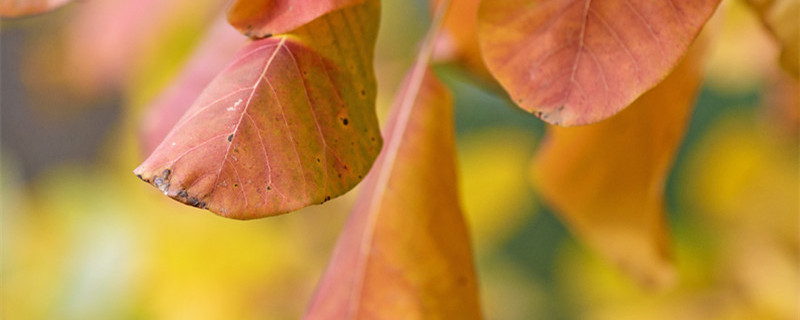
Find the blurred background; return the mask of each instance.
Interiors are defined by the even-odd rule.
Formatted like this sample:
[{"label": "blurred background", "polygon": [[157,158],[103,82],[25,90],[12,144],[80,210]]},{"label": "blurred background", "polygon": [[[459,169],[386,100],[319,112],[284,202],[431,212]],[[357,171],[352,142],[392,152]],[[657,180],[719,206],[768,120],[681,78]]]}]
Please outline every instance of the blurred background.
[{"label": "blurred background", "polygon": [[[288,215],[246,222],[229,220],[172,201],[131,174],[146,155],[141,137],[150,104],[174,81],[219,16],[223,0],[96,0],[74,2],[51,13],[22,19],[4,19],[0,25],[1,178],[2,248],[0,316],[4,319],[297,319],[304,311],[358,190],[335,200]],[[667,203],[680,279],[675,287],[655,292],[643,289],[572,237],[550,209],[539,202],[530,182],[530,161],[544,133],[544,123],[511,105],[456,65],[440,64],[435,70],[455,94],[462,202],[471,227],[485,315],[490,319],[799,319],[800,285],[798,128],[800,123],[797,81],[777,66],[778,47],[754,13],[741,2],[725,0],[708,27],[713,29],[706,79],[685,139],[667,183]],[[395,90],[410,65],[429,18],[426,1],[385,0],[375,62],[379,83],[379,113],[384,120]]]}]

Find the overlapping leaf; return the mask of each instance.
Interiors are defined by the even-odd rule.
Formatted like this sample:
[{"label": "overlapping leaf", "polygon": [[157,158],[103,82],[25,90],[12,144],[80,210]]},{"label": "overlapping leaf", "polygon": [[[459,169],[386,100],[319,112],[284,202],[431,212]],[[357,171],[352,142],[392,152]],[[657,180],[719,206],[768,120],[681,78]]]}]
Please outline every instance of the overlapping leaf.
[{"label": "overlapping leaf", "polygon": [[0,0],[0,17],[19,17],[42,13],[55,9],[69,2],[71,0]]},{"label": "overlapping leaf", "polygon": [[780,58],[781,66],[796,78],[800,77],[800,1],[796,0],[747,0],[747,2],[755,8],[764,23],[770,31],[780,43],[782,48]]},{"label": "overlapping leaf", "polygon": [[334,254],[306,315],[308,319],[480,319],[477,289],[469,240],[458,202],[454,153],[454,134],[451,96],[430,72],[421,80],[412,71],[395,105],[395,113],[387,128],[388,135],[386,146],[366,182],[360,198],[337,244]]},{"label": "overlapping leaf", "polygon": [[228,18],[230,23],[247,36],[258,38],[289,32],[311,21],[328,13],[353,5],[362,3],[366,0],[243,0],[234,0],[228,10]]},{"label": "overlapping leaf", "polygon": [[[435,58],[442,60],[450,60],[455,61],[480,78],[492,81],[492,76],[486,68],[481,56],[480,49],[476,35],[477,33],[477,13],[480,0],[461,0],[452,2],[445,18],[442,32],[437,40],[435,54]],[[431,1],[431,9],[433,10],[444,1],[442,0]]]},{"label": "overlapping leaf", "polygon": [[518,105],[550,123],[567,126],[593,123],[609,117],[626,107],[640,95],[658,83],[676,64],[718,4],[719,0],[681,0],[659,1],[633,0],[620,1],[512,0],[482,1],[479,11],[479,39],[484,59],[489,69]]},{"label": "overlapping leaf", "polygon": [[162,94],[152,105],[145,116],[142,123],[142,143],[145,154],[150,154],[163,140],[173,127],[207,86],[221,70],[225,68],[240,46],[245,45],[246,38],[241,35],[223,20],[219,20],[212,26],[203,42],[196,50],[194,54],[175,83]]},{"label": "overlapping leaf", "polygon": [[288,212],[316,203],[324,202],[349,190],[365,176],[380,149],[381,140],[374,108],[376,88],[372,65],[373,49],[379,17],[378,0],[371,1],[330,13],[290,33],[252,42],[237,53],[232,63],[214,79],[165,139],[135,173],[170,197],[187,204],[208,209],[220,215],[238,219],[249,219]]},{"label": "overlapping leaf", "polygon": [[701,69],[699,48],[692,50],[684,61],[660,84],[642,96],[627,109],[605,121],[587,126],[571,128],[550,127],[547,140],[539,151],[533,164],[535,181],[544,199],[552,205],[576,234],[645,284],[659,286],[668,284],[673,277],[663,205],[663,187],[675,154],[684,134],[700,81]]}]

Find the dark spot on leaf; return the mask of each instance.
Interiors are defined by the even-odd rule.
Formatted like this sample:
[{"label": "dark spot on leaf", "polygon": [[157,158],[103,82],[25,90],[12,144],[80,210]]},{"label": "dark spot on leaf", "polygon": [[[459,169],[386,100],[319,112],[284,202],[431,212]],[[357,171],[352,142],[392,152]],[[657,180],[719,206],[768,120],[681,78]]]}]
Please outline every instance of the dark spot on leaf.
[{"label": "dark spot on leaf", "polygon": [[234,183],[234,187],[239,187],[239,184],[238,183]]},{"label": "dark spot on leaf", "polygon": [[227,138],[228,141],[231,142],[234,136],[233,134],[230,134]]},{"label": "dark spot on leaf", "polygon": [[339,178],[342,178],[342,174],[340,172],[338,175]]},{"label": "dark spot on leaf", "polygon": [[376,138],[375,137],[371,137],[370,140],[374,142],[375,140],[376,142]]},{"label": "dark spot on leaf", "polygon": [[316,158],[316,160],[318,163],[322,161],[321,160],[320,158]]},{"label": "dark spot on leaf", "polygon": [[343,118],[342,121],[343,125],[347,126],[349,123],[349,122],[348,118]]},{"label": "dark spot on leaf", "polygon": [[345,164],[343,167],[344,170],[347,170],[348,168]]},{"label": "dark spot on leaf", "polygon": [[358,175],[357,177],[358,179],[362,179],[362,175]]},{"label": "dark spot on leaf", "polygon": [[363,88],[360,92],[361,96],[365,96],[364,97],[366,96],[366,92]]},{"label": "dark spot on leaf", "polygon": [[156,177],[153,182],[153,185],[161,191],[162,193],[167,194],[170,185],[169,178],[171,171],[170,169],[165,169],[160,176]]},{"label": "dark spot on leaf", "polygon": [[267,190],[271,190],[271,186],[267,186]]},{"label": "dark spot on leaf", "polygon": [[189,197],[186,201],[185,203],[191,206],[199,208],[204,208],[206,207],[206,203],[194,197]]}]

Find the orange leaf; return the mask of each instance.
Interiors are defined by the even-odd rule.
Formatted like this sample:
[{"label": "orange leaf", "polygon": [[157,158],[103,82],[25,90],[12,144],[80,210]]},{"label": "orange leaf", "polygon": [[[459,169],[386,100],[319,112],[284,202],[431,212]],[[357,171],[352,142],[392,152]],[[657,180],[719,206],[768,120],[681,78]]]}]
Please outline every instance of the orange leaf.
[{"label": "orange leaf", "polygon": [[365,2],[362,0],[272,0],[234,0],[228,10],[228,19],[230,23],[244,34],[251,37],[258,38],[289,32],[310,22],[315,19],[333,11]]},{"label": "orange leaf", "polygon": [[451,96],[430,72],[421,80],[424,69],[420,68],[410,74],[395,104],[395,112],[387,128],[387,143],[373,170],[367,178],[360,198],[338,242],[333,256],[306,315],[309,319],[480,319],[477,289],[469,240],[458,201],[454,152],[454,134]]},{"label": "orange leaf", "polygon": [[800,17],[800,0],[747,0],[747,2],[756,10],[764,24],[779,42],[782,48],[780,59],[782,67],[796,78],[800,77]]},{"label": "orange leaf", "polygon": [[[438,60],[451,60],[457,62],[469,71],[482,79],[493,79],[486,67],[482,59],[480,49],[476,35],[478,31],[477,26],[477,16],[480,0],[461,0],[457,1],[453,1],[445,17],[442,31],[437,40],[434,56]],[[436,0],[429,2],[432,11],[444,0]]]},{"label": "orange leaf", "polygon": [[214,79],[150,157],[135,170],[136,174],[172,198],[187,204],[208,209],[222,216],[239,219],[249,219],[289,212],[312,204],[324,202],[349,190],[365,176],[381,148],[381,140],[375,110],[376,85],[372,67],[373,49],[379,17],[378,0],[371,0],[364,4],[333,12],[289,34],[252,42],[237,53],[232,63]]},{"label": "orange leaf", "polygon": [[4,17],[8,18],[13,17],[20,17],[37,14],[44,13],[64,5],[71,0],[0,0],[0,17]]},{"label": "orange leaf", "polygon": [[142,142],[144,154],[151,154],[164,139],[181,117],[192,105],[195,100],[220,71],[222,71],[234,55],[238,47],[245,44],[246,39],[223,20],[215,22],[209,31],[201,45],[196,49],[194,54],[174,84],[163,93],[152,105],[143,119],[142,128]]},{"label": "orange leaf", "polygon": [[552,205],[577,235],[643,283],[657,286],[668,285],[673,277],[668,236],[666,229],[663,204],[663,187],[671,165],[684,134],[701,77],[700,48],[692,50],[686,58],[662,83],[643,95],[627,109],[605,121],[591,125],[572,128],[550,127],[548,138],[535,157],[533,165],[534,179],[543,198]]},{"label": "orange leaf", "polygon": [[607,118],[623,109],[643,93],[658,83],[676,64],[716,7],[720,0],[676,0],[664,1],[634,0],[619,1],[515,0],[482,1],[479,11],[479,38],[484,59],[489,69],[518,105],[549,123],[567,126],[590,124]]}]

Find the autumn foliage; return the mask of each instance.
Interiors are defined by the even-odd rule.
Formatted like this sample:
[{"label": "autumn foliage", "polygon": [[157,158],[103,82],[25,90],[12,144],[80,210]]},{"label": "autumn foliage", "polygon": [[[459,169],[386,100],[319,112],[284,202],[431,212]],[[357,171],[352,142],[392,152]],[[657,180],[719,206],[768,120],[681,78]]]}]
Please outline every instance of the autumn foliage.
[{"label": "autumn foliage", "polygon": [[[542,201],[549,204],[576,237],[646,288],[668,288],[679,277],[664,202],[665,183],[688,126],[702,79],[707,40],[715,35],[703,30],[721,0],[620,1],[604,0],[446,0],[430,1],[431,25],[395,98],[389,122],[379,127],[374,53],[382,9],[378,0],[231,0],[224,11],[217,5],[209,32],[173,85],[154,101],[141,126],[141,146],[149,154],[133,173],[168,197],[227,218],[246,220],[285,214],[341,196],[360,184],[359,196],[304,317],[311,319],[483,319],[472,247],[458,192],[453,98],[431,67],[438,62],[451,62],[463,68],[491,90],[500,90],[514,105],[547,123],[546,135],[531,162],[529,174]],[[797,23],[797,1],[750,1],[752,7],[783,47],[779,62],[791,77],[798,78],[798,29],[784,26]],[[0,9],[5,18],[46,12],[68,2],[1,0]]]}]

